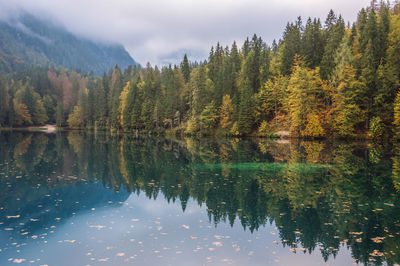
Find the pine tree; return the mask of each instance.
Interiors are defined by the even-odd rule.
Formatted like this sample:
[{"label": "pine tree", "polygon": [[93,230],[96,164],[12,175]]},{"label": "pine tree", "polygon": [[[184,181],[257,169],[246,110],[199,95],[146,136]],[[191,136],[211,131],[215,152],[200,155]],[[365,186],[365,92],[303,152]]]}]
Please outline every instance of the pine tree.
[{"label": "pine tree", "polygon": [[206,67],[202,65],[198,69],[194,69],[191,74],[190,82],[191,96],[190,104],[191,106],[191,115],[196,117],[200,114],[206,105],[206,104],[210,102],[210,94],[207,92],[212,89],[212,81],[207,78]]},{"label": "pine tree", "polygon": [[119,106],[119,97],[121,92],[123,88],[123,78],[121,70],[117,65],[113,70],[111,74],[111,77],[109,81],[109,106],[109,121],[110,127],[114,129],[118,129],[120,126],[120,122],[119,117],[120,119]]},{"label": "pine tree", "polygon": [[360,107],[359,103],[359,98],[360,92],[365,90],[365,84],[364,84],[356,79],[356,72],[353,67],[347,65],[346,64],[336,78],[337,87],[334,89],[333,98],[333,110],[334,120],[333,129],[339,137],[354,137],[356,134],[356,126],[364,122],[366,118],[365,113]]},{"label": "pine tree", "polygon": [[95,84],[94,90],[93,93],[94,101],[93,112],[96,129],[98,127],[104,128],[106,126],[107,116],[108,112],[107,111],[108,108],[107,103],[107,99],[106,97],[107,93],[104,87],[104,84],[103,79],[98,79]]},{"label": "pine tree", "polygon": [[334,57],[341,42],[345,33],[345,25],[343,20],[340,16],[337,20],[335,14],[330,12],[327,19],[325,27],[326,27],[326,43],[323,56],[321,62],[320,71],[320,75],[322,79],[327,80],[330,78],[335,67]]},{"label": "pine tree", "polygon": [[[41,125],[47,122],[49,118],[48,117],[46,113],[46,109],[44,107],[42,100],[40,99],[37,99],[35,104],[33,110],[32,120],[33,124],[37,125]],[[39,94],[38,97],[39,98]]]},{"label": "pine tree", "polygon": [[302,36],[302,54],[305,58],[305,63],[308,67],[313,68],[317,67],[320,63],[322,59],[324,48],[324,42],[323,38],[321,22],[315,18],[313,22],[309,17],[304,32]]},{"label": "pine tree", "polygon": [[301,34],[300,29],[301,25],[291,23],[291,24],[288,23],[285,30],[284,35],[283,42],[284,40],[283,48],[281,56],[281,72],[283,75],[287,75],[291,73],[295,55],[300,54],[301,46]]},{"label": "pine tree", "polygon": [[7,80],[6,82],[3,77],[0,76],[0,127],[4,125],[6,123],[6,119],[9,111],[9,105],[10,97],[7,84]]},{"label": "pine tree", "polygon": [[335,68],[332,73],[331,78],[331,80],[334,84],[337,83],[337,79],[341,76],[346,66],[352,65],[353,59],[352,50],[351,52],[351,47],[349,44],[349,38],[345,35],[344,35],[334,58],[334,62]]},{"label": "pine tree", "polygon": [[181,70],[183,74],[186,84],[187,83],[189,82],[190,74],[190,68],[188,59],[186,54],[185,53],[184,58],[181,64]]},{"label": "pine tree", "polygon": [[394,122],[393,120],[394,132],[395,138],[400,139],[400,91],[398,91],[394,103]]},{"label": "pine tree", "polygon": [[237,120],[238,130],[241,135],[247,135],[251,133],[254,121],[253,116],[253,107],[252,94],[253,88],[252,90],[251,85],[249,79],[245,77],[241,77],[245,80],[241,83],[240,89],[239,87],[240,93],[239,109],[238,116],[238,122]]},{"label": "pine tree", "polygon": [[199,123],[200,129],[205,130],[213,129],[216,126],[218,117],[217,110],[214,101],[212,101],[208,104],[207,104],[201,113],[199,117]]}]

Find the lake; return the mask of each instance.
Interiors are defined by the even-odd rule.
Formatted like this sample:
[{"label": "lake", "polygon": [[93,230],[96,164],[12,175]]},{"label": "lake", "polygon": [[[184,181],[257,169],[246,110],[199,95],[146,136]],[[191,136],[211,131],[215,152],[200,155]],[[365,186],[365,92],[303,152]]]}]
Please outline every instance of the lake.
[{"label": "lake", "polygon": [[400,145],[357,142],[344,142],[248,139],[196,139],[134,138],[130,136],[73,131],[51,134],[20,132],[0,132],[0,265],[207,265],[350,265],[355,264],[392,265],[400,262]]}]

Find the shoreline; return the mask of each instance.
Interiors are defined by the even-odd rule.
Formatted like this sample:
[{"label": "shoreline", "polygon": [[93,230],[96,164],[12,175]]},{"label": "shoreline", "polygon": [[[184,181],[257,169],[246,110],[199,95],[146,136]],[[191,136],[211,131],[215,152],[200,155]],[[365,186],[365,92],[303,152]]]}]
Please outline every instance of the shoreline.
[{"label": "shoreline", "polygon": [[0,127],[0,131],[19,131],[38,132],[42,132],[48,134],[52,134],[57,132],[57,131],[63,129],[53,124],[46,124],[44,125],[33,126],[25,127]]}]

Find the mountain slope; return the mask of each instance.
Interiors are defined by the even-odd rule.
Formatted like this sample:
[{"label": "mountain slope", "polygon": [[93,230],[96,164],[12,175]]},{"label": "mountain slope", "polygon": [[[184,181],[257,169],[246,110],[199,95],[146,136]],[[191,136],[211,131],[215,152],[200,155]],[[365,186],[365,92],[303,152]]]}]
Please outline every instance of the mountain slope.
[{"label": "mountain slope", "polygon": [[8,22],[0,21],[0,72],[8,72],[21,70],[30,65],[38,65],[42,66],[51,65],[61,66],[72,69],[101,74],[117,64],[123,69],[130,65],[135,65],[136,63],[122,45],[106,45],[83,39],[73,35],[61,27],[55,26],[48,22],[40,20],[28,14],[24,14],[18,18]]}]

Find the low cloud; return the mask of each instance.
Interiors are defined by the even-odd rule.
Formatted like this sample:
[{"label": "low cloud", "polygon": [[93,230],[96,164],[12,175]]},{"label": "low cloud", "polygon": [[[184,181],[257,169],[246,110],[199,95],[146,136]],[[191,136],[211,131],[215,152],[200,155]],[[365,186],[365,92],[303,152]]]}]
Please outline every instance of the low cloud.
[{"label": "low cloud", "polygon": [[342,14],[346,21],[354,21],[359,10],[369,4],[370,0],[338,0],[334,1],[318,0],[234,0],[148,0],[144,1],[118,0],[67,0],[60,1],[46,0],[0,0],[0,18],[7,19],[16,14],[22,9],[34,15],[55,21],[65,26],[69,31],[93,40],[111,43],[121,43],[129,51],[133,58],[143,65],[149,61],[152,65],[159,64],[178,63],[186,51],[191,60],[201,60],[206,59],[210,47],[219,41],[223,45],[231,45],[234,39],[241,45],[245,38],[255,33],[260,36],[268,43],[280,38],[287,22],[296,20],[296,17],[302,15],[304,22],[308,16],[320,17],[323,22],[330,8],[336,12]]}]

